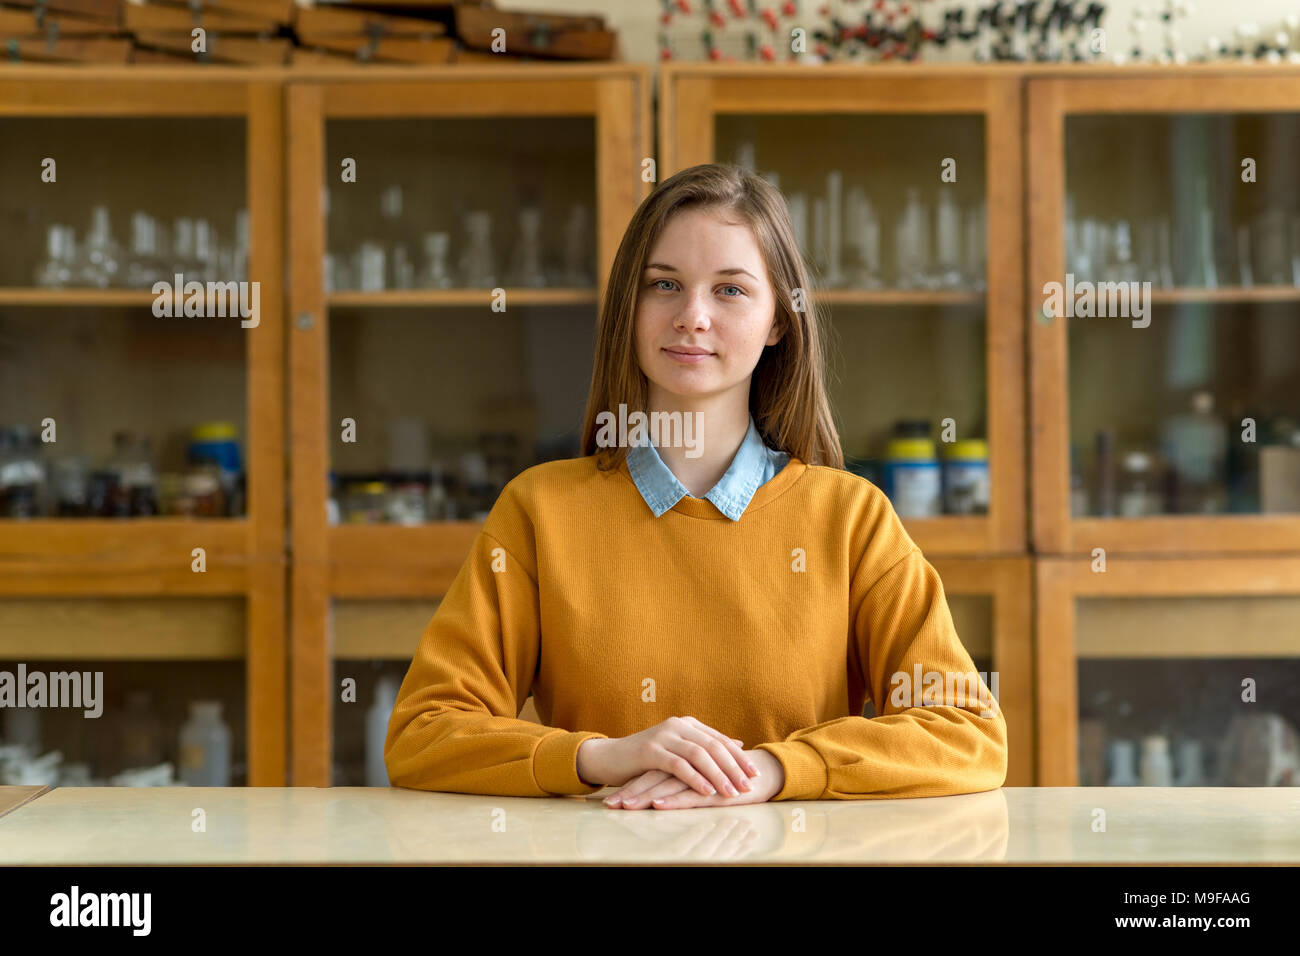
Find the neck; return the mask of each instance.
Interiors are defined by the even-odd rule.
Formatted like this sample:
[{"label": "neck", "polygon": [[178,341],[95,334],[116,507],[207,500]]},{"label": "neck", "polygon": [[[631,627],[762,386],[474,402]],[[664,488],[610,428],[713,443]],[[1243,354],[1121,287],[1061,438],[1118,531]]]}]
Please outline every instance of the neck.
[{"label": "neck", "polygon": [[693,497],[702,498],[713,488],[726,472],[744,440],[749,425],[750,415],[747,403],[748,387],[740,391],[745,400],[737,402],[734,394],[697,399],[665,394],[652,388],[648,408],[650,412],[681,412],[684,422],[687,415],[696,416],[695,448],[663,446],[657,447],[660,458]]}]

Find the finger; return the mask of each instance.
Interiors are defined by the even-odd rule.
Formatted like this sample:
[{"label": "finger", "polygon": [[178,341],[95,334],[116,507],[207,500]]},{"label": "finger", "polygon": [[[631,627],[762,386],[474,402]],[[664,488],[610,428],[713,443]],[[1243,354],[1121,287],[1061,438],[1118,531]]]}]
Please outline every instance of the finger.
[{"label": "finger", "polygon": [[691,723],[701,730],[716,736],[726,747],[741,768],[751,777],[758,775],[758,768],[744,752],[744,742],[735,738],[731,738],[693,717],[686,717],[685,720]]},{"label": "finger", "polygon": [[709,728],[684,731],[683,735],[687,740],[692,740],[706,750],[721,773],[726,776],[717,792],[730,796],[735,796],[752,789],[748,776],[730,750],[725,737],[720,738],[716,731],[711,734],[706,732]]},{"label": "finger", "polygon": [[619,798],[623,806],[628,806],[630,802],[645,802],[643,798],[646,792],[668,780],[676,779],[666,772],[658,770],[653,770],[645,773],[626,785],[615,796]]},{"label": "finger", "polygon": [[732,799],[717,794],[708,796],[699,793],[691,789],[687,789],[675,794],[661,798],[657,798],[651,802],[650,806],[657,810],[663,810],[718,806]]},{"label": "finger", "polygon": [[688,785],[674,777],[668,778],[634,798],[636,807],[649,807],[654,799],[666,797],[681,792],[690,790]]},{"label": "finger", "polygon": [[[698,745],[679,738],[660,745],[657,768],[668,772],[689,785],[694,790],[703,796],[711,796],[717,793],[717,789],[704,774],[697,769],[696,761],[705,766],[712,765],[714,771],[721,774],[706,751]],[[683,752],[691,754],[692,760],[682,755]]]}]

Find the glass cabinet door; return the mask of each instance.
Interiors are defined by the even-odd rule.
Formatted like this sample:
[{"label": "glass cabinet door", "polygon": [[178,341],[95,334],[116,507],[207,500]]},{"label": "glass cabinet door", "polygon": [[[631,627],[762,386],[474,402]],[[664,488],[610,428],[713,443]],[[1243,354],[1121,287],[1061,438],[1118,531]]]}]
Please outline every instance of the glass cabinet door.
[{"label": "glass cabinet door", "polygon": [[1300,673],[1300,558],[1239,558],[1114,560],[1104,572],[1094,571],[1087,559],[1049,559],[1039,562],[1038,631],[1041,786],[1300,786],[1300,695],[1295,690]]},{"label": "glass cabinet door", "polygon": [[[236,783],[282,784],[285,762],[283,461],[282,216],[280,89],[222,69],[188,83],[143,67],[131,79],[16,68],[0,80],[0,429],[0,629],[6,670],[102,672],[105,716],[79,722],[54,709],[32,745],[63,752],[74,779],[104,782],[123,772],[156,772],[168,761],[177,780],[186,761],[177,737],[193,701],[220,704]],[[131,721],[161,733],[162,747],[114,750]],[[203,641],[219,632],[219,651],[208,657]]]},{"label": "glass cabinet door", "polygon": [[916,542],[929,554],[964,554],[1022,549],[1023,483],[1019,417],[1021,410],[1019,336],[1006,311],[1019,297],[1018,217],[1019,155],[1014,145],[1020,110],[1014,83],[1004,88],[986,78],[865,79],[861,70],[798,71],[776,80],[700,65],[671,65],[666,71],[661,99],[669,166],[662,175],[702,162],[729,162],[757,172],[782,191],[813,287],[812,298],[828,317],[828,386],[847,468],[885,489]]},{"label": "glass cabinet door", "polygon": [[[295,617],[295,668],[310,679],[294,721],[302,730],[295,781],[362,780],[364,732],[354,716],[390,689],[380,678],[396,667],[399,681],[435,606],[464,560],[480,526],[507,482],[534,464],[581,455],[580,430],[594,356],[597,303],[618,235],[648,185],[640,182],[644,81],[642,68],[618,67],[576,79],[565,71],[525,79],[517,72],[471,80],[452,70],[444,81],[299,84],[289,95],[295,219],[293,296],[297,438],[294,453],[296,589],[303,615]],[[390,657],[374,621],[392,601],[415,601],[428,616],[407,612],[402,652]],[[361,705],[339,701],[345,661],[357,673]],[[331,598],[350,603],[336,608],[334,651],[325,641]]]},{"label": "glass cabinet door", "polygon": [[1294,173],[1300,149],[1300,81],[1293,78],[1129,79],[1081,83],[1031,79],[1031,293],[1037,314],[1034,332],[1035,485],[1044,486],[1035,515],[1036,539],[1046,551],[1085,551],[1102,544],[1118,550],[1250,552],[1300,549],[1300,328],[1293,316],[1300,299],[1300,181]]},{"label": "glass cabinet door", "polygon": [[245,652],[246,606],[239,597],[0,597],[0,677],[13,695],[0,710],[0,785],[85,786],[242,786],[250,783],[249,668]]}]

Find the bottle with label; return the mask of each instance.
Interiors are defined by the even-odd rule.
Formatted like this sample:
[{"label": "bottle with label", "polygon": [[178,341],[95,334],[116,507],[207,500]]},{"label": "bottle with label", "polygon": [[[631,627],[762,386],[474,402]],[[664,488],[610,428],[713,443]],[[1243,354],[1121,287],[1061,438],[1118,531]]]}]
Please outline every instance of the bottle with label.
[{"label": "bottle with label", "polygon": [[389,721],[397,700],[400,684],[394,677],[385,676],[378,682],[373,703],[367,712],[365,736],[366,786],[375,787],[388,787],[390,783],[384,757],[384,749]]},{"label": "bottle with label", "polygon": [[989,454],[987,441],[983,439],[966,439],[947,444],[943,470],[944,503],[946,514],[987,514],[989,505]]},{"label": "bottle with label", "polygon": [[221,718],[222,704],[218,701],[194,701],[189,704],[190,717],[180,730],[180,777],[187,786],[230,787],[231,753],[231,733]]},{"label": "bottle with label", "polygon": [[941,514],[942,490],[940,464],[936,456],[934,442],[928,438],[894,438],[887,445],[884,468],[885,490],[899,517],[929,517]]}]

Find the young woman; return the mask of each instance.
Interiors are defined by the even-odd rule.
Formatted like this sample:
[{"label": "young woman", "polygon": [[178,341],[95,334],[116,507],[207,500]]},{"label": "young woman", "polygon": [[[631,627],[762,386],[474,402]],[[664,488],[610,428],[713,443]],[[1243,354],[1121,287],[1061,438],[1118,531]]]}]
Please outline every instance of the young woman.
[{"label": "young woman", "polygon": [[[782,195],[762,178],[737,167],[701,164],[670,177],[640,204],[617,251],[601,312],[582,457],[529,467],[505,487],[421,640],[389,723],[385,756],[393,786],[522,797],[589,793],[613,785],[609,807],[666,809],[789,800],[934,796],[995,789],[1005,781],[1006,723],[956,634],[939,576],[907,534],[884,493],[846,470],[825,392],[820,324]],[[542,724],[516,719],[531,692]],[[878,717],[861,717],[866,699],[874,701]]]}]

